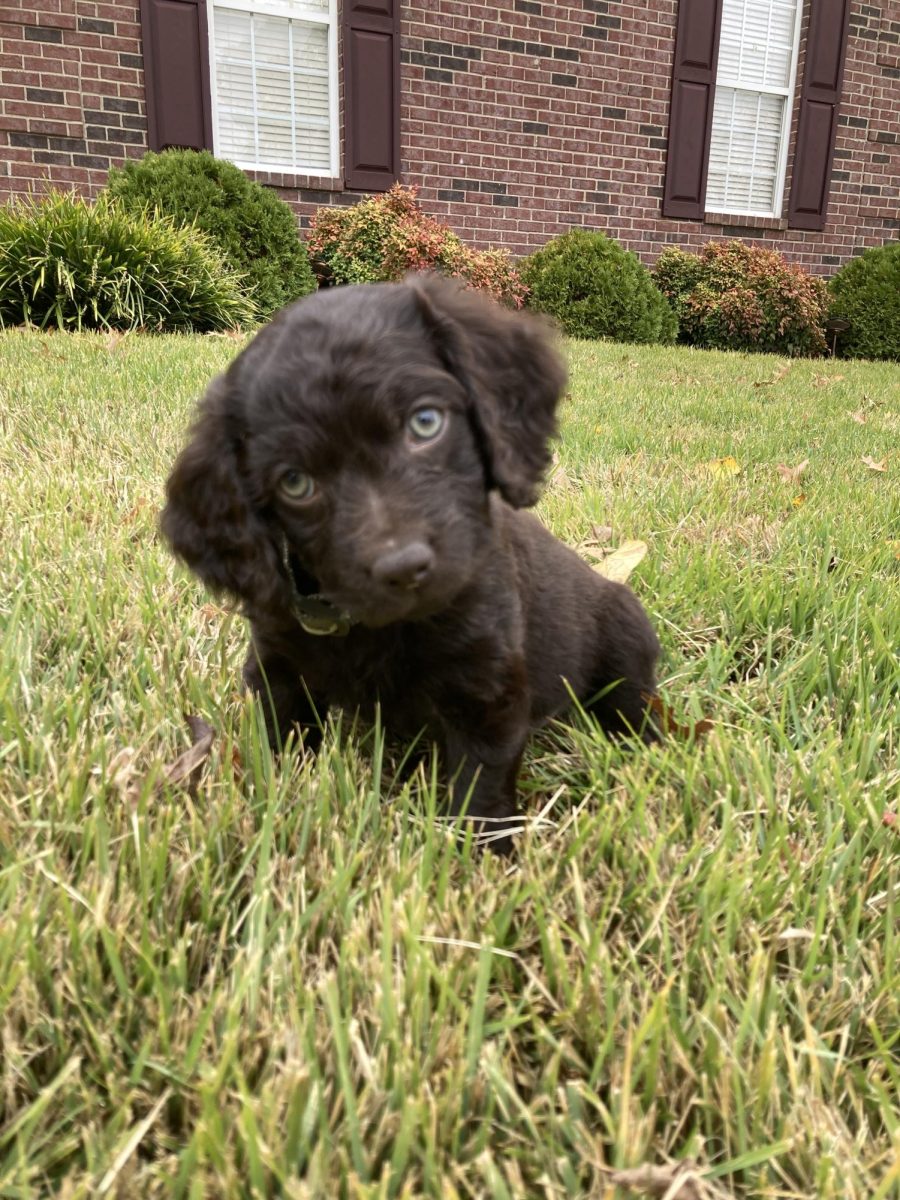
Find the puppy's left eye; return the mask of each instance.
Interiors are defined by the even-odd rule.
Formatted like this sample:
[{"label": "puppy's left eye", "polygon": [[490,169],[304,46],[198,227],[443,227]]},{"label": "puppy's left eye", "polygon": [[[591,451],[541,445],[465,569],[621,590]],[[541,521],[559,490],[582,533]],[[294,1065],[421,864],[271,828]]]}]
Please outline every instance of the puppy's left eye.
[{"label": "puppy's left eye", "polygon": [[413,412],[408,419],[407,427],[415,440],[423,442],[434,440],[442,431],[445,425],[446,419],[444,412],[436,407],[423,407]]},{"label": "puppy's left eye", "polygon": [[309,500],[315,495],[316,489],[314,480],[308,475],[297,470],[290,470],[283,475],[278,484],[279,490],[284,497],[294,502],[300,503]]}]

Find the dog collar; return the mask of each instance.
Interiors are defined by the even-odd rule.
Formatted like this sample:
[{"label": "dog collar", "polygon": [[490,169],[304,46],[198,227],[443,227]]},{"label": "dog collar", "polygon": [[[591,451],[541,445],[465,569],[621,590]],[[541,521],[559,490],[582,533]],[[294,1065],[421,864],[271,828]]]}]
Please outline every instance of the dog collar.
[{"label": "dog collar", "polygon": [[296,619],[305,632],[315,636],[346,636],[354,623],[349,614],[319,594],[302,595],[299,591],[290,561],[290,552],[286,536],[282,534],[282,558],[291,588],[291,610]]}]

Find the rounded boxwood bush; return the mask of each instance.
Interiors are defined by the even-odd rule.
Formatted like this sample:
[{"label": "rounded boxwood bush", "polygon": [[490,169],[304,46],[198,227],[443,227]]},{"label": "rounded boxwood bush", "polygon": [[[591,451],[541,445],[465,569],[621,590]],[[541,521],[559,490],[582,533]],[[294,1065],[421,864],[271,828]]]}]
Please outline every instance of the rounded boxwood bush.
[{"label": "rounded boxwood bush", "polygon": [[316,285],[292,210],[270,190],[248,178],[239,168],[204,151],[168,150],[159,153],[149,152],[141,159],[110,170],[107,191],[132,211],[152,208],[185,224],[194,224],[215,240],[230,266],[245,276],[245,284],[264,319],[285,304],[314,290]]},{"label": "rounded boxwood bush", "polygon": [[708,242],[696,255],[674,248],[661,254],[654,271],[654,279],[677,313],[681,342],[699,347],[741,351],[761,351],[789,355],[819,355],[826,351],[823,327],[827,305],[827,292],[824,282],[787,261],[780,253],[734,240],[726,243]]},{"label": "rounded boxwood bush", "polygon": [[555,317],[567,334],[578,338],[593,339],[607,338],[619,341],[640,343],[673,342],[677,334],[677,321],[670,306],[639,259],[603,233],[584,230],[572,230],[548,243],[519,265],[523,280],[530,292],[528,307]]},{"label": "rounded boxwood bush", "polygon": [[832,279],[829,286],[831,302],[830,316],[844,318],[850,322],[850,328],[838,335],[838,350],[843,356],[877,359],[900,360],[900,241],[881,247],[871,248],[845,265]]},{"label": "rounded boxwood bush", "polygon": [[258,316],[237,275],[224,264],[215,246],[203,233],[153,214],[128,212],[105,194],[92,205],[77,195],[53,192],[41,200],[28,199],[0,208],[0,325],[30,324],[63,329],[146,329],[156,331],[228,329],[253,322]]}]

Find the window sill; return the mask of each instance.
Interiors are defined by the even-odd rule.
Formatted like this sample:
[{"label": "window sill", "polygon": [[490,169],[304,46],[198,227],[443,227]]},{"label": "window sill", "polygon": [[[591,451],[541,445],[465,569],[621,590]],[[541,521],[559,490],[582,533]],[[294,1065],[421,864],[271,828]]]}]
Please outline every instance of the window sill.
[{"label": "window sill", "polygon": [[736,227],[754,228],[770,230],[786,230],[788,226],[787,219],[778,217],[769,217],[741,214],[731,215],[719,213],[708,212],[704,213],[704,222],[708,224]]},{"label": "window sill", "polygon": [[344,191],[344,181],[340,178],[288,173],[271,170],[262,170],[250,168],[242,168],[245,174],[251,179],[265,186],[287,188],[310,189],[321,191],[340,192]]}]

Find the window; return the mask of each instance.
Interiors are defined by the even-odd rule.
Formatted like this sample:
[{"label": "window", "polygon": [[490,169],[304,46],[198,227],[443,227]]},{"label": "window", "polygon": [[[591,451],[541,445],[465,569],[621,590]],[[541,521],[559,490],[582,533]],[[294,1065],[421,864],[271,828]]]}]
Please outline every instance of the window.
[{"label": "window", "polygon": [[338,175],[337,34],[335,0],[217,0],[209,7],[211,80],[214,152],[242,167],[325,176]]},{"label": "window", "polygon": [[722,14],[706,188],[706,209],[715,213],[781,216],[790,121],[796,71],[802,0],[722,0]]},{"label": "window", "polygon": [[[674,51],[665,179],[662,208],[665,217],[702,221],[707,211],[753,217],[781,217],[788,136],[795,79],[801,0],[679,0]],[[789,228],[821,231],[826,225],[835,139],[843,81],[852,0],[818,0],[809,7],[809,20],[788,211]]]}]

